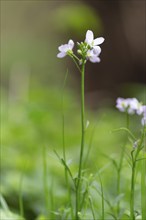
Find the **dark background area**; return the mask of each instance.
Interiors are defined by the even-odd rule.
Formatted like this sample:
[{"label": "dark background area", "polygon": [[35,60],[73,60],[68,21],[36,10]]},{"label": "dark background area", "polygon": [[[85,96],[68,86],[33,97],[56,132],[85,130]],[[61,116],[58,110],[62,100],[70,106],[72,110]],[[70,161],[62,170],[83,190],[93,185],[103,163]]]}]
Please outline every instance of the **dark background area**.
[{"label": "dark background area", "polygon": [[[101,99],[106,96],[110,96],[114,98],[118,96],[125,95],[123,91],[125,87],[127,94],[128,92],[128,84],[133,84],[133,87],[139,84],[146,86],[146,2],[142,0],[139,1],[135,0],[122,0],[116,1],[112,0],[108,1],[92,1],[83,0],[88,5],[93,8],[100,17],[102,21],[103,27],[103,34],[105,38],[105,42],[102,46],[102,50],[101,61],[100,65],[96,65],[90,64],[87,67],[86,83],[86,87],[87,91],[94,91],[99,90],[101,95],[93,93],[93,97],[97,96]],[[92,99],[92,94],[89,98]],[[129,92],[130,94],[130,87]]]}]

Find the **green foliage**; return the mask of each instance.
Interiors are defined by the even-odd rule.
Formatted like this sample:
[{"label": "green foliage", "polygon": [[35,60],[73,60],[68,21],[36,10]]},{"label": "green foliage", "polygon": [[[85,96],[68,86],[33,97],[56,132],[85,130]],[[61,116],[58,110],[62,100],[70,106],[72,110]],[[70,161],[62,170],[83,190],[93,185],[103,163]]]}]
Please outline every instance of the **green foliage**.
[{"label": "green foliage", "polygon": [[6,220],[23,220],[25,219],[20,216],[13,213],[9,211],[5,211],[2,209],[0,209],[0,215],[1,219]]},{"label": "green foliage", "polygon": [[76,33],[76,34],[80,33],[84,33],[85,31],[89,29],[96,30],[96,34],[98,30],[98,32],[99,34],[102,30],[102,23],[100,17],[95,13],[93,9],[86,5],[79,2],[76,2],[76,4],[72,3],[68,4],[65,4],[53,11],[52,15],[51,13],[51,18],[53,23],[57,30],[58,31],[65,33],[68,31],[71,33]]},{"label": "green foliage", "polygon": [[3,220],[23,220],[25,219],[21,216],[14,213],[10,211],[6,202],[4,198],[0,195],[0,218]]},{"label": "green foliage", "polygon": [[[62,145],[62,93],[53,87],[43,88],[38,84],[33,86],[29,96],[29,102],[23,101],[16,101],[8,103],[5,97],[5,91],[3,91],[2,110],[2,147],[1,151],[2,155],[1,191],[12,210],[16,213],[20,213],[20,202],[22,198],[23,211],[26,219],[45,218],[45,216],[51,219],[61,219],[61,215],[66,219],[70,219],[70,213],[68,196],[68,192],[64,175],[64,166],[71,174],[68,180],[70,185],[70,192],[74,193],[74,187],[72,180],[76,181],[79,155],[79,147],[81,130],[80,123],[80,107],[77,98],[69,90],[65,89],[64,94],[64,124],[66,155],[66,162],[63,158]],[[102,108],[92,113],[89,109],[86,113],[86,118],[90,123],[86,131],[85,158],[88,153],[88,159],[85,164],[83,184],[83,197],[85,201],[81,215],[82,219],[93,218],[94,212],[97,218],[114,218],[109,214],[116,215],[117,204],[120,200],[120,207],[122,211],[119,216],[124,216],[125,207],[128,207],[129,195],[129,188],[126,183],[130,183],[130,175],[129,156],[132,145],[129,143],[126,144],[126,154],[122,164],[120,184],[120,194],[117,196],[117,172],[115,168],[115,164],[120,165],[120,153],[127,136],[127,131],[112,132],[117,128],[124,125],[125,116],[110,108]],[[139,191],[140,181],[140,165],[137,168],[137,177],[135,189],[136,203],[136,210],[140,213],[140,195]],[[43,168],[44,164],[43,153],[44,146],[46,162],[45,178],[43,181]],[[48,203],[48,211],[46,214],[46,199]],[[104,216],[102,212],[103,209],[107,211]],[[135,131],[136,138],[140,134]],[[5,210],[2,210],[3,215],[6,215]],[[48,194],[48,201],[46,198],[46,191]],[[56,150],[58,157],[55,155],[54,150]],[[43,186],[47,187],[45,192]],[[71,202],[75,201],[73,196]],[[92,211],[90,213],[89,206]],[[100,173],[101,183],[99,178]],[[46,180],[46,185],[43,184]],[[98,173],[94,175],[91,173]]]}]

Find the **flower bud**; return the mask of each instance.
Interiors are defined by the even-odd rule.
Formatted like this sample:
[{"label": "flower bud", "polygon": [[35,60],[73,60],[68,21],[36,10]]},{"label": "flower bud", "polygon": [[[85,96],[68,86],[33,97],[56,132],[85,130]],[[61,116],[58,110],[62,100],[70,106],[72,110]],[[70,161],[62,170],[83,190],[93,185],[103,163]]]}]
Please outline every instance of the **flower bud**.
[{"label": "flower bud", "polygon": [[79,48],[77,51],[78,54],[82,55],[82,52]]}]

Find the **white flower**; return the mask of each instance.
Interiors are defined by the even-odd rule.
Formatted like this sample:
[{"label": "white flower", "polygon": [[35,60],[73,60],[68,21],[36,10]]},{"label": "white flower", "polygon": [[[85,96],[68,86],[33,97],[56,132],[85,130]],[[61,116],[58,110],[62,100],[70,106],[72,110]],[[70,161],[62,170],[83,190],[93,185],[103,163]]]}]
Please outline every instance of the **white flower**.
[{"label": "white flower", "polygon": [[136,112],[139,116],[140,115],[143,113],[143,107],[139,102],[139,106],[138,104]]},{"label": "white flower", "polygon": [[135,98],[128,98],[126,99],[122,98],[118,98],[117,101],[116,107],[122,112],[128,112],[128,114],[133,114],[135,113],[139,115],[143,113],[143,107],[141,103]]},{"label": "white flower", "polygon": [[144,105],[142,106],[143,112],[142,111],[143,115],[143,118],[141,120],[141,124],[144,126],[146,126],[146,105]]},{"label": "white flower", "polygon": [[72,52],[73,46],[74,48],[74,44],[73,40],[69,40],[68,43],[69,44],[65,44],[58,47],[59,51],[60,51],[57,55],[58,58],[62,58],[66,56],[68,53],[68,52]]},{"label": "white flower", "polygon": [[101,48],[98,46],[97,46],[92,49],[87,51],[87,59],[89,59],[92,63],[96,63],[100,62],[100,58],[98,57],[101,52]]},{"label": "white flower", "polygon": [[103,43],[104,42],[104,38],[102,37],[101,37],[94,39],[94,35],[92,31],[90,30],[89,29],[86,33],[85,43],[86,42],[91,48],[95,48],[94,47],[99,45]]},{"label": "white flower", "polygon": [[146,105],[144,105],[142,106],[143,112],[142,112],[144,116],[145,118],[146,116]]},{"label": "white flower", "polygon": [[141,115],[143,112],[143,107],[141,103],[135,98],[131,98],[133,99],[130,99],[130,104],[129,102],[130,109],[133,109],[131,110],[136,112],[136,114]]},{"label": "white flower", "polygon": [[127,99],[128,105],[128,113],[131,114],[137,113],[137,111],[140,112],[137,110],[141,110],[139,108],[140,104],[136,98],[129,98]]},{"label": "white flower", "polygon": [[128,107],[128,100],[123,98],[118,98],[116,101],[116,107],[120,110],[118,111],[125,112]]}]

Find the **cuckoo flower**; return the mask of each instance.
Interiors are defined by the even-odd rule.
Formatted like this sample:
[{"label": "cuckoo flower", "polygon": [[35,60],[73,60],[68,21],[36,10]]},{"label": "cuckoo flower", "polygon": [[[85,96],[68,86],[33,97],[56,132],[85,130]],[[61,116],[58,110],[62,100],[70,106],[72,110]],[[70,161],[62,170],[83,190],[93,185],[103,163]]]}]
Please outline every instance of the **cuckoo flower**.
[{"label": "cuckoo flower", "polygon": [[101,37],[94,39],[94,35],[92,31],[90,30],[89,29],[86,33],[85,43],[86,42],[91,48],[95,48],[94,47],[99,45],[103,43],[104,42],[104,38],[102,37]]},{"label": "cuckoo flower", "polygon": [[116,101],[116,107],[120,110],[118,111],[125,112],[126,112],[129,106],[129,104],[128,99],[120,98],[119,97]]},{"label": "cuckoo flower", "polygon": [[64,44],[58,47],[59,51],[59,52],[57,55],[58,58],[62,58],[66,56],[66,55],[70,55],[71,59],[72,58],[76,65],[81,72],[79,64],[80,65],[85,64],[87,60],[91,61],[92,63],[96,63],[100,62],[100,60],[99,56],[101,52],[101,48],[98,45],[102,44],[104,42],[104,38],[102,37],[101,37],[94,39],[94,35],[92,31],[90,30],[89,29],[86,33],[85,41],[80,43],[78,41],[77,44],[78,48],[77,53],[81,56],[79,57],[73,53],[75,52],[71,51],[73,50],[74,44],[73,40],[69,40],[67,44]]},{"label": "cuckoo flower", "polygon": [[[59,51],[57,55],[58,58],[62,58],[68,55],[70,56],[78,69],[81,75],[81,141],[79,157],[78,169],[76,181],[74,186],[75,188],[75,219],[72,215],[73,219],[79,220],[80,218],[79,214],[81,210],[80,204],[81,205],[84,198],[84,196],[82,196],[82,189],[83,169],[86,161],[84,161],[85,147],[85,132],[89,124],[88,120],[85,127],[85,100],[84,96],[85,92],[85,85],[84,87],[85,81],[85,69],[86,61],[88,60],[94,63],[96,63],[100,62],[99,54],[101,53],[101,48],[97,45],[99,45],[104,42],[104,38],[101,37],[99,38],[94,39],[94,36],[92,31],[88,30],[86,33],[86,38],[84,42],[77,42],[77,55],[73,52],[74,42],[70,39],[67,44],[62,45],[58,47]],[[65,151],[65,147],[63,145],[64,163],[66,163]],[[67,174],[68,170],[67,171],[65,166],[65,174]],[[66,187],[69,189],[69,194],[70,192],[70,187]],[[68,184],[68,182],[66,179],[66,183]]]},{"label": "cuckoo flower", "polygon": [[129,105],[130,109],[136,113],[136,114],[141,115],[143,112],[143,107],[141,103],[135,98],[131,98],[130,100],[129,98]]},{"label": "cuckoo flower", "polygon": [[142,105],[136,98],[128,98],[126,99],[122,98],[118,98],[116,102],[116,106],[119,110],[119,111],[123,112],[127,112],[129,114],[133,114],[135,113],[139,115],[142,114],[143,110]]},{"label": "cuckoo flower", "polygon": [[73,40],[69,40],[67,44],[62,45],[58,47],[59,51],[60,51],[57,55],[58,58],[62,58],[66,56],[66,55],[70,53],[71,55],[72,51],[73,47],[74,47],[74,43]]},{"label": "cuckoo flower", "polygon": [[86,58],[90,60],[92,63],[96,63],[100,62],[100,58],[98,57],[101,52],[101,48],[99,46],[95,46],[97,47],[87,51],[87,55]]}]

